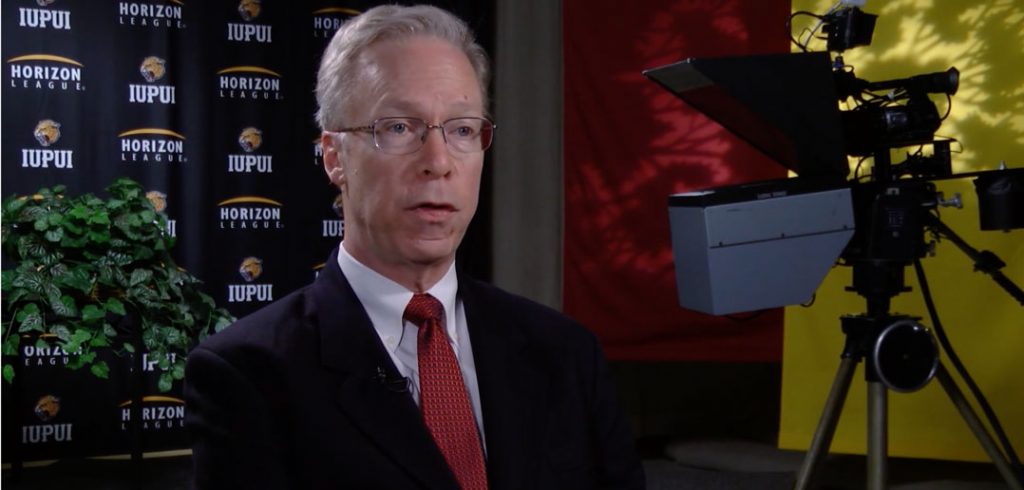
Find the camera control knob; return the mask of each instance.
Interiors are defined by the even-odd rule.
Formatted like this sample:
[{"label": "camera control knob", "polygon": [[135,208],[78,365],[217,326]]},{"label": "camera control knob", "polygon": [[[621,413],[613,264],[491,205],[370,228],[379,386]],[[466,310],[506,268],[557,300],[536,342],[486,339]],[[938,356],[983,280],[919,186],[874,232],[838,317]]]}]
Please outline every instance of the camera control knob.
[{"label": "camera control knob", "polygon": [[951,199],[946,200],[943,194],[940,192],[937,199],[938,205],[945,207],[954,207],[958,209],[962,209],[963,205],[960,192],[955,193]]}]

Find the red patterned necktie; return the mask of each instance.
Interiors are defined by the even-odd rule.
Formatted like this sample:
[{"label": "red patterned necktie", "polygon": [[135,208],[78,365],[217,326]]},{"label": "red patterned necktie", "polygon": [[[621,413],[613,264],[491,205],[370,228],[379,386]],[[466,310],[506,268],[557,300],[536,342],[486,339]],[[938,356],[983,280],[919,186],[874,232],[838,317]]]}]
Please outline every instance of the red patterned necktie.
[{"label": "red patterned necktie", "polygon": [[420,386],[420,406],[426,425],[463,490],[484,490],[488,488],[483,453],[471,405],[463,380],[457,359],[448,340],[442,320],[444,311],[441,303],[431,295],[418,293],[413,296],[404,313],[404,318],[419,327],[417,338],[418,363]]}]

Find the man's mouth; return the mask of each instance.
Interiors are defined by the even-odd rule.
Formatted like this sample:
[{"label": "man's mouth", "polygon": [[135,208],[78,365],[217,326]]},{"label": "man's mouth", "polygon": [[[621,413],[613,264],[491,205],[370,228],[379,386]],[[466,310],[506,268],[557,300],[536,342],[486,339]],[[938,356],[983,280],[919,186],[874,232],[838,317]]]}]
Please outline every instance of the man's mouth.
[{"label": "man's mouth", "polygon": [[452,213],[456,212],[457,210],[453,205],[446,203],[424,202],[408,208],[411,211],[424,218],[432,220],[437,220],[444,219]]}]

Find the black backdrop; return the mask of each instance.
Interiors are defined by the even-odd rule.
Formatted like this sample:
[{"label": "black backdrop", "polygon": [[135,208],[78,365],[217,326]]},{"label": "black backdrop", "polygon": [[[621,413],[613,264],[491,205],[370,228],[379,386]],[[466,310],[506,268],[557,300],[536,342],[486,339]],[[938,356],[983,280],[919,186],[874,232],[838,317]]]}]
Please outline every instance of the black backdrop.
[{"label": "black backdrop", "polygon": [[[2,120],[3,196],[31,193],[43,186],[66,184],[69,193],[97,192],[122,175],[141,182],[155,203],[165,204],[178,264],[204,280],[207,292],[237,316],[245,315],[311,281],[332,247],[339,242],[344,224],[333,205],[337,195],[321,169],[313,90],[319,56],[341,21],[379,2],[246,0],[192,1],[4,0],[2,8],[2,46],[4,65]],[[21,352],[17,397],[4,396],[5,418],[13,410],[21,419],[4,425],[5,448],[12,437],[25,443],[25,459],[125,452],[123,421],[127,393],[127,359],[106,383],[62,368],[67,356],[58,352]],[[181,447],[186,444],[179,417],[183,412],[179,382],[170,394],[148,393],[147,450]],[[481,206],[460,252],[460,264],[479,278],[489,279],[489,175],[485,172]],[[430,1],[453,11],[469,23],[488,52],[493,52],[493,1]],[[258,261],[261,266],[256,274],[241,274],[241,265]],[[157,414],[170,417],[156,428]]]}]

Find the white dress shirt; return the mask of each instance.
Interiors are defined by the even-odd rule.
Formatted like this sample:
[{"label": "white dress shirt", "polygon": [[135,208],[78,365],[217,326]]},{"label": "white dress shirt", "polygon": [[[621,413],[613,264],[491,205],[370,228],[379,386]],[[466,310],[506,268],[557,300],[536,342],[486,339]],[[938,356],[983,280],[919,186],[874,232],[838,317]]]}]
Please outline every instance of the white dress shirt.
[{"label": "white dress shirt", "polygon": [[[412,298],[413,292],[359,262],[348,253],[342,243],[339,247],[338,264],[367,313],[378,336],[401,375],[409,380],[409,391],[415,402],[419,404],[419,383],[417,353],[417,326],[402,319],[405,309]],[[454,262],[439,282],[425,292],[437,298],[444,307],[447,337],[457,358],[473,411],[481,442],[485,441],[482,421],[480,399],[473,355],[463,303],[457,296],[458,282]]]}]

